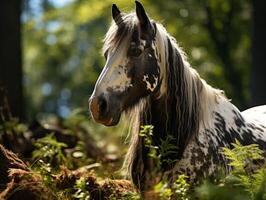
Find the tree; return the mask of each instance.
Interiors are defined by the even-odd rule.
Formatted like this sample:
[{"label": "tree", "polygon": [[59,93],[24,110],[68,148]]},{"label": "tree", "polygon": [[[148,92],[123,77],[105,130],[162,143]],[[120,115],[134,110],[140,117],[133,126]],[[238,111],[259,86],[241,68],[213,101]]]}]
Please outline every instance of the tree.
[{"label": "tree", "polygon": [[[56,113],[63,117],[71,110],[78,107],[87,108],[87,97],[92,91],[97,78],[105,62],[103,57],[100,53],[103,38],[108,28],[111,17],[110,9],[113,1],[109,0],[72,1],[60,6],[56,5],[55,1],[51,0],[41,4],[36,18],[36,5],[24,12],[29,16],[23,21],[24,71],[26,79],[25,86],[25,94],[27,98],[27,115],[32,118],[37,114]],[[166,2],[159,0],[148,0],[143,2],[150,17],[164,25],[171,35],[175,37],[177,41],[187,54],[190,63],[210,85],[224,90],[227,96],[241,109],[246,107],[248,99],[249,72],[250,66],[250,2],[246,0],[202,0],[198,1],[190,0],[183,1],[171,0]],[[122,12],[129,12],[134,10],[134,2],[127,0],[115,0]]]},{"label": "tree", "polygon": [[251,81],[251,104],[254,105],[258,105],[265,104],[266,102],[266,77],[265,79],[266,71],[266,22],[265,18],[266,8],[266,1],[262,0],[253,0],[252,2],[253,10],[252,15],[253,13],[253,23],[252,46],[252,58]]},{"label": "tree", "polygon": [[[22,85],[22,72],[21,49],[20,21],[21,5],[21,1],[15,0],[2,0],[0,8],[0,70],[0,85],[2,92],[4,88],[11,110],[12,115],[21,119],[24,119],[24,113]],[[0,108],[3,109],[4,95],[1,91],[0,102]]]},{"label": "tree", "polygon": [[235,50],[237,44],[235,43],[240,41],[235,36],[239,29],[238,30],[234,27],[234,23],[237,13],[241,12],[241,2],[236,0],[231,1],[223,1],[216,4],[210,2],[206,4],[205,9],[207,18],[206,27],[209,33],[211,39],[215,48],[217,54],[223,66],[224,70],[224,74],[226,79],[231,86],[232,93],[234,94],[234,98],[235,102],[241,107],[246,107],[247,101],[244,95],[244,88],[241,73],[239,73],[235,63],[232,55]]}]

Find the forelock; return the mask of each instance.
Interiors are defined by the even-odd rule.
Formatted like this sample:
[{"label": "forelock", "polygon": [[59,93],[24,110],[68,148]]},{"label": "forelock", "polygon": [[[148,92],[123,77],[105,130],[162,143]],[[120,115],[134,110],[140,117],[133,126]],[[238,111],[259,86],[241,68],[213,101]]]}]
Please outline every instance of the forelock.
[{"label": "forelock", "polygon": [[104,41],[103,50],[102,48],[104,55],[108,50],[112,51],[117,48],[124,39],[128,39],[128,43],[132,35],[137,26],[137,18],[135,13],[130,13],[128,14],[122,14],[122,20],[121,20],[116,23],[113,21],[108,31],[105,36]]}]

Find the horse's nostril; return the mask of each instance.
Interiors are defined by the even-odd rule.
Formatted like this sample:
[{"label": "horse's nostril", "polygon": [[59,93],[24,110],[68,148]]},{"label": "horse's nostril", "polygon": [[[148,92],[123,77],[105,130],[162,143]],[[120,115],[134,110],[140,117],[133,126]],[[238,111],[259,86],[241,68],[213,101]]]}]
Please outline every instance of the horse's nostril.
[{"label": "horse's nostril", "polygon": [[98,99],[94,97],[95,98],[90,98],[89,101],[89,108],[92,115],[94,119],[98,119],[99,117],[99,110]]},{"label": "horse's nostril", "polygon": [[95,120],[99,120],[101,118],[105,117],[106,114],[108,110],[108,106],[106,98],[104,96],[100,96],[98,97],[94,97],[89,100],[89,105],[90,111],[92,115]]},{"label": "horse's nostril", "polygon": [[107,110],[107,102],[105,98],[103,97],[99,97],[99,103],[98,101],[99,105],[99,110],[101,114],[104,114]]}]

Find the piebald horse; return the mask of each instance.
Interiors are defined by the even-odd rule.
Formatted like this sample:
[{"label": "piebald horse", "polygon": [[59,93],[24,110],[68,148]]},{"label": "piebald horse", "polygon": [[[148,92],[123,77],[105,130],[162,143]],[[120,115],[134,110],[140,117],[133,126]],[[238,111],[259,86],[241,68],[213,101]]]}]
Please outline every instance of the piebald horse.
[{"label": "piebald horse", "polygon": [[[170,36],[162,25],[150,19],[147,15],[141,3],[136,1],[136,13],[122,14],[114,3],[112,9],[113,22],[104,39],[103,53],[106,59],[106,63],[97,81],[92,95],[89,100],[90,113],[96,122],[109,126],[117,125],[123,112],[129,115],[133,120],[130,146],[125,161],[130,176],[134,184],[141,190],[145,190],[154,178],[166,175],[169,180],[174,179],[180,174],[187,174],[192,182],[213,174],[222,166],[228,172],[228,162],[220,153],[221,147],[231,147],[231,144],[237,140],[244,145],[255,143],[262,149],[266,149],[266,106],[254,107],[241,113],[226,97],[223,92],[208,85],[190,65],[185,55],[174,38]],[[139,136],[140,126],[149,124],[154,126],[151,138],[153,145],[158,147],[158,151],[162,150],[162,143],[167,140],[170,147],[175,146],[176,150],[172,149],[160,156],[161,166],[154,175],[155,166],[154,161],[148,156],[149,150],[144,142],[144,138]]]}]

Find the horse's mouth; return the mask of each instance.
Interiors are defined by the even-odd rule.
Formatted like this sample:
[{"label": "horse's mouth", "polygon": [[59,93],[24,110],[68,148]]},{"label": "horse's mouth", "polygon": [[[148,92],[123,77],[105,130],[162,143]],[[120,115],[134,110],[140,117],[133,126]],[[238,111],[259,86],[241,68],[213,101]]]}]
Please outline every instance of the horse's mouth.
[{"label": "horse's mouth", "polygon": [[112,117],[109,113],[109,115],[104,117],[100,116],[97,116],[97,117],[91,112],[92,117],[95,122],[102,124],[106,126],[114,126],[118,124],[120,120],[121,114],[113,114]]},{"label": "horse's mouth", "polygon": [[111,117],[107,119],[101,120],[97,120],[93,119],[98,123],[100,123],[106,126],[114,126],[118,124],[120,120],[120,115],[112,117]]}]

